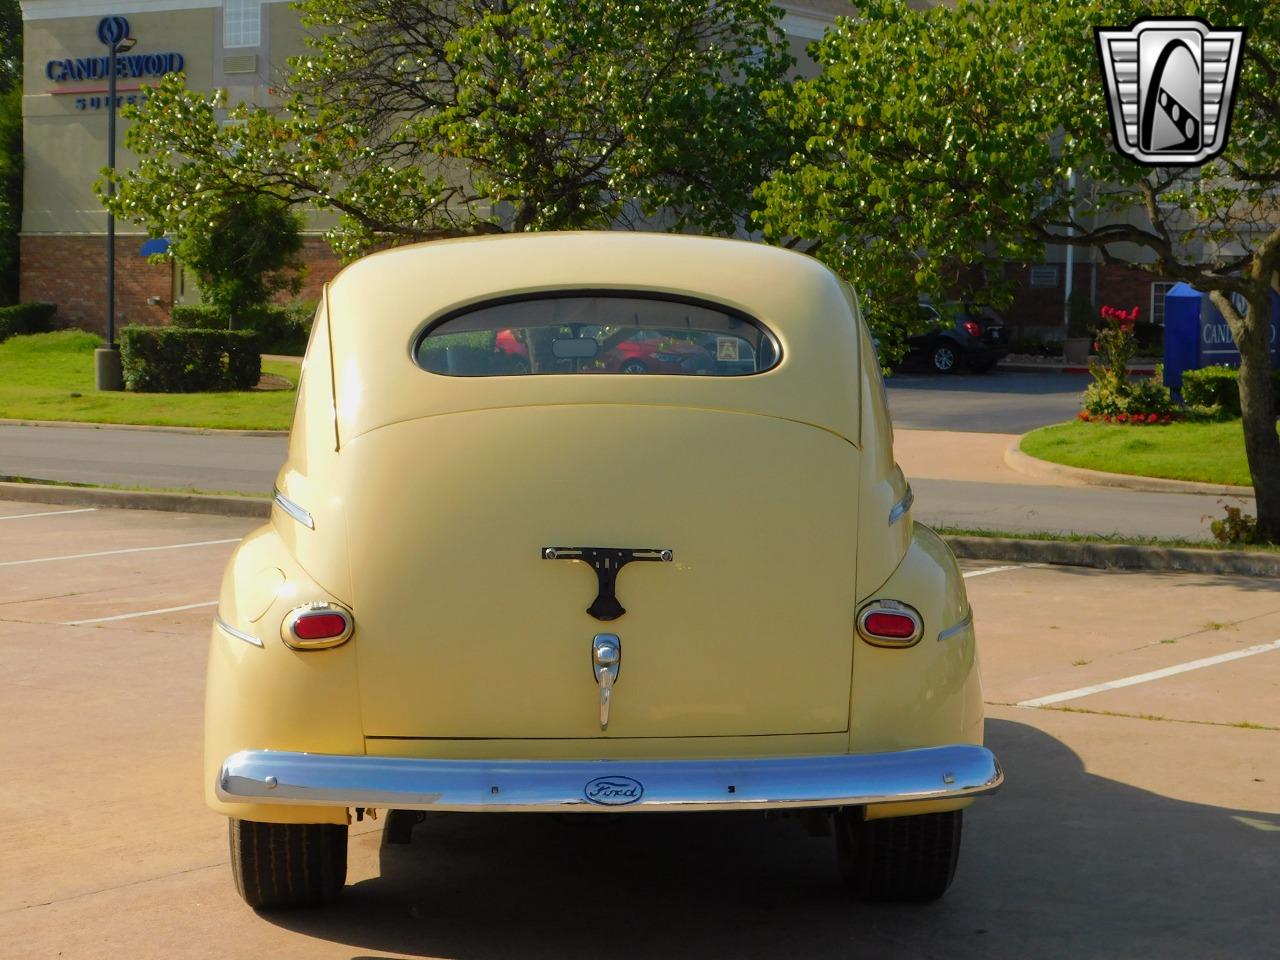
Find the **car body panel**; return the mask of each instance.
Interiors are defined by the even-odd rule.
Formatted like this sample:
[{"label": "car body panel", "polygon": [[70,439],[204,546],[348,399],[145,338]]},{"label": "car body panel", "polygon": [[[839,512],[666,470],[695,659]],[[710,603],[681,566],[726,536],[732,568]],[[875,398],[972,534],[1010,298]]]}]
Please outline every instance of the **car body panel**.
[{"label": "car body panel", "polygon": [[[846,729],[850,669],[849,612],[855,602],[859,457],[854,445],[823,430],[757,415],[649,406],[562,405],[477,411],[404,422],[361,436],[347,448],[359,472],[342,482],[350,497],[348,545],[354,580],[353,601],[367,638],[360,646],[360,678],[368,736],[484,737],[715,736],[832,732]],[[585,562],[542,560],[542,549],[558,545],[671,549],[674,563],[631,563],[618,575],[617,596],[628,612],[615,622],[601,622],[585,612],[597,593],[597,577]],[[621,637],[622,662],[607,733],[599,728],[598,692],[589,663],[592,637],[603,631]],[[448,470],[415,459],[419,451],[431,451]]]},{"label": "car body panel", "polygon": [[[304,364],[295,421],[270,523],[241,542],[228,565],[211,636],[206,704],[206,796],[211,807],[229,816],[266,822],[343,823],[343,808],[220,800],[215,787],[225,758],[244,750],[451,759],[660,759],[846,755],[981,742],[982,706],[964,583],[946,546],[911,517],[909,486],[893,458],[892,433],[878,364],[853,291],[818,262],[798,254],[736,241],[616,234],[562,234],[419,245],[374,255],[346,269],[325,292]],[[781,362],[766,372],[734,377],[618,374],[458,377],[429,373],[414,363],[413,346],[431,321],[468,305],[536,291],[639,291],[718,303],[758,319],[778,340]],[[631,563],[619,575],[617,594],[628,612],[605,623],[586,614],[597,584],[585,563],[539,559],[547,545],[672,549],[672,563]],[[280,631],[291,609],[312,602],[336,603],[353,612],[355,632],[342,646],[309,652],[286,647]],[[888,597],[919,610],[925,636],[909,649],[878,648],[857,637],[854,621],[864,602]],[[589,648],[594,633],[622,638],[622,662],[608,727],[602,730]],[[868,818],[962,807],[968,799],[870,805]]]},{"label": "car body panel", "polygon": [[[422,246],[403,247],[373,255],[346,268],[331,284],[328,295],[340,443],[390,423],[468,410],[567,403],[651,404],[757,413],[812,424],[860,444],[859,388],[848,369],[858,362],[858,333],[837,277],[812,258],[748,242],[647,234],[567,233],[444,241]],[[428,323],[465,306],[522,294],[583,290],[640,291],[711,301],[754,317],[778,338],[782,361],[767,373],[737,377],[452,377],[425,373],[412,361],[412,346]]]}]

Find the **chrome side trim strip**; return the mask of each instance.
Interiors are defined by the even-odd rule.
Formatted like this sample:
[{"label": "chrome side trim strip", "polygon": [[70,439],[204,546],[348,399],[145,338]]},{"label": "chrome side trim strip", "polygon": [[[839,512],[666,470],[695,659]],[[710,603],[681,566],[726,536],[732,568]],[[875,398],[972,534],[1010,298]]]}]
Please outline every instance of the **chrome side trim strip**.
[{"label": "chrome side trim strip", "polygon": [[293,519],[310,529],[315,530],[314,521],[311,514],[305,509],[295,502],[286,497],[278,488],[273,488],[273,500],[283,511]]},{"label": "chrome side trim strip", "polygon": [[904,516],[912,507],[914,500],[914,495],[912,489],[908,483],[906,491],[902,499],[891,508],[888,517],[888,525],[891,526]]},{"label": "chrome side trim strip", "polygon": [[965,616],[956,624],[942,631],[938,634],[937,641],[941,643],[946,641],[972,627],[973,621],[973,613],[971,605]]},{"label": "chrome side trim strip", "polygon": [[993,753],[980,745],[959,744],[875,754],[793,757],[682,760],[450,760],[324,755],[264,750],[244,750],[225,759],[215,786],[220,801],[473,812],[529,812],[534,811],[613,812],[809,808],[961,798],[992,793],[1003,783],[1003,773]]},{"label": "chrome side trim strip", "polygon": [[218,628],[231,637],[243,641],[260,648],[265,647],[260,638],[231,626],[219,616],[215,616],[215,623]]}]

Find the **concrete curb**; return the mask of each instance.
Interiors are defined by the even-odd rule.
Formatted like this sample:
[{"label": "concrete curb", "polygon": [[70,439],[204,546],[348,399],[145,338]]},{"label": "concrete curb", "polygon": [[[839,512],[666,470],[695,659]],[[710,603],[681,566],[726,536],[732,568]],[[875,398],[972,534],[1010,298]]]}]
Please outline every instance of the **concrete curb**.
[{"label": "concrete curb", "polygon": [[[1062,362],[1040,363],[1001,360],[996,369],[1009,372],[1064,373],[1076,375],[1090,373],[1087,365],[1066,364]],[[1152,365],[1143,364],[1139,365],[1131,365],[1126,368],[1129,375],[1149,376],[1154,375],[1156,368]]]},{"label": "concrete curb", "polygon": [[1164,547],[1145,545],[955,536],[943,537],[958,558],[1025,563],[1036,563],[1081,566],[1105,569],[1138,570],[1162,572],[1189,572],[1203,574],[1280,578],[1280,554],[1256,552]]},{"label": "concrete curb", "polygon": [[[1280,578],[1280,554],[1102,543],[961,536],[948,536],[944,538],[958,558],[1081,566],[1100,568]],[[264,498],[127,491],[30,483],[0,482],[0,499],[65,505],[177,512],[265,519],[270,515],[272,502]]]},{"label": "concrete curb", "polygon": [[1009,467],[1026,475],[1044,479],[1072,480],[1089,485],[1111,487],[1146,492],[1190,494],[1254,498],[1254,489],[1249,487],[1112,473],[1058,464],[1032,457],[1021,451],[1019,437],[1006,450],[1004,460]]},{"label": "concrete curb", "polygon": [[264,498],[177,493],[127,491],[99,488],[64,486],[34,483],[0,482],[0,500],[16,500],[60,505],[177,512],[235,517],[265,518],[270,515],[272,500]]},{"label": "concrete curb", "polygon": [[54,421],[0,418],[0,426],[20,426],[141,431],[197,435],[213,435],[251,437],[288,437],[288,430],[242,430],[175,426],[103,423],[72,421]]}]

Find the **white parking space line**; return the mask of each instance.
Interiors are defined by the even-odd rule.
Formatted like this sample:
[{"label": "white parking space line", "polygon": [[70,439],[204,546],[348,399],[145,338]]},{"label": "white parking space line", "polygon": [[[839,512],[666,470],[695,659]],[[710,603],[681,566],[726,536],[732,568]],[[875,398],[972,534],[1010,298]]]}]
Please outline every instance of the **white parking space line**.
[{"label": "white parking space line", "polygon": [[1280,638],[1270,642],[1145,673],[1120,679],[1018,702],[1017,707],[1041,707],[1087,696],[1093,694],[1143,683],[1222,663],[1233,661],[1273,650],[1280,649]]},{"label": "white parking space line", "polygon": [[1039,564],[1016,564],[1012,565],[995,566],[967,572],[962,575],[966,579],[991,574],[1026,568],[1032,566],[1039,566]]},{"label": "white parking space line", "polygon": [[34,564],[68,560],[91,558],[106,556],[187,548],[234,543],[240,542],[241,538],[231,538],[149,547],[141,547],[89,553],[0,562],[0,567]]},{"label": "white parking space line", "polygon": [[49,511],[34,513],[4,516],[0,516],[0,521],[32,518],[54,516],[59,516],[89,512],[96,512],[98,508],[81,508],[77,509]]},{"label": "white parking space line", "polygon": [[142,611],[111,616],[66,622],[60,624],[66,626],[79,626],[118,621],[208,607],[217,605],[218,600]]}]

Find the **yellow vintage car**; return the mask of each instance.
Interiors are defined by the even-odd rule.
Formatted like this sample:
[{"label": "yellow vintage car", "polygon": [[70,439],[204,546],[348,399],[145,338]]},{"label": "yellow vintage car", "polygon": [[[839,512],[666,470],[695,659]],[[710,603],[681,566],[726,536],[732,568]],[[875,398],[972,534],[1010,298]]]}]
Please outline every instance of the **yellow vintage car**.
[{"label": "yellow vintage car", "polygon": [[349,817],[387,810],[387,839],[406,841],[420,811],[606,813],[739,810],[792,811],[835,834],[840,873],[855,897],[929,901],[946,891],[957,864],[963,807],[1000,786],[1002,770],[986,748],[972,614],[954,557],[933,531],[912,521],[912,493],[893,457],[892,433],[877,361],[852,288],[814,259],[756,242],[620,232],[539,234],[438,242],[380,252],[348,267],[326,289],[307,351],[286,463],[278,475],[271,522],[241,542],[225,574],[209,653],[205,743],[208,804],[230,819],[231,864],[238,891],[255,909],[328,901],[343,889]]}]

